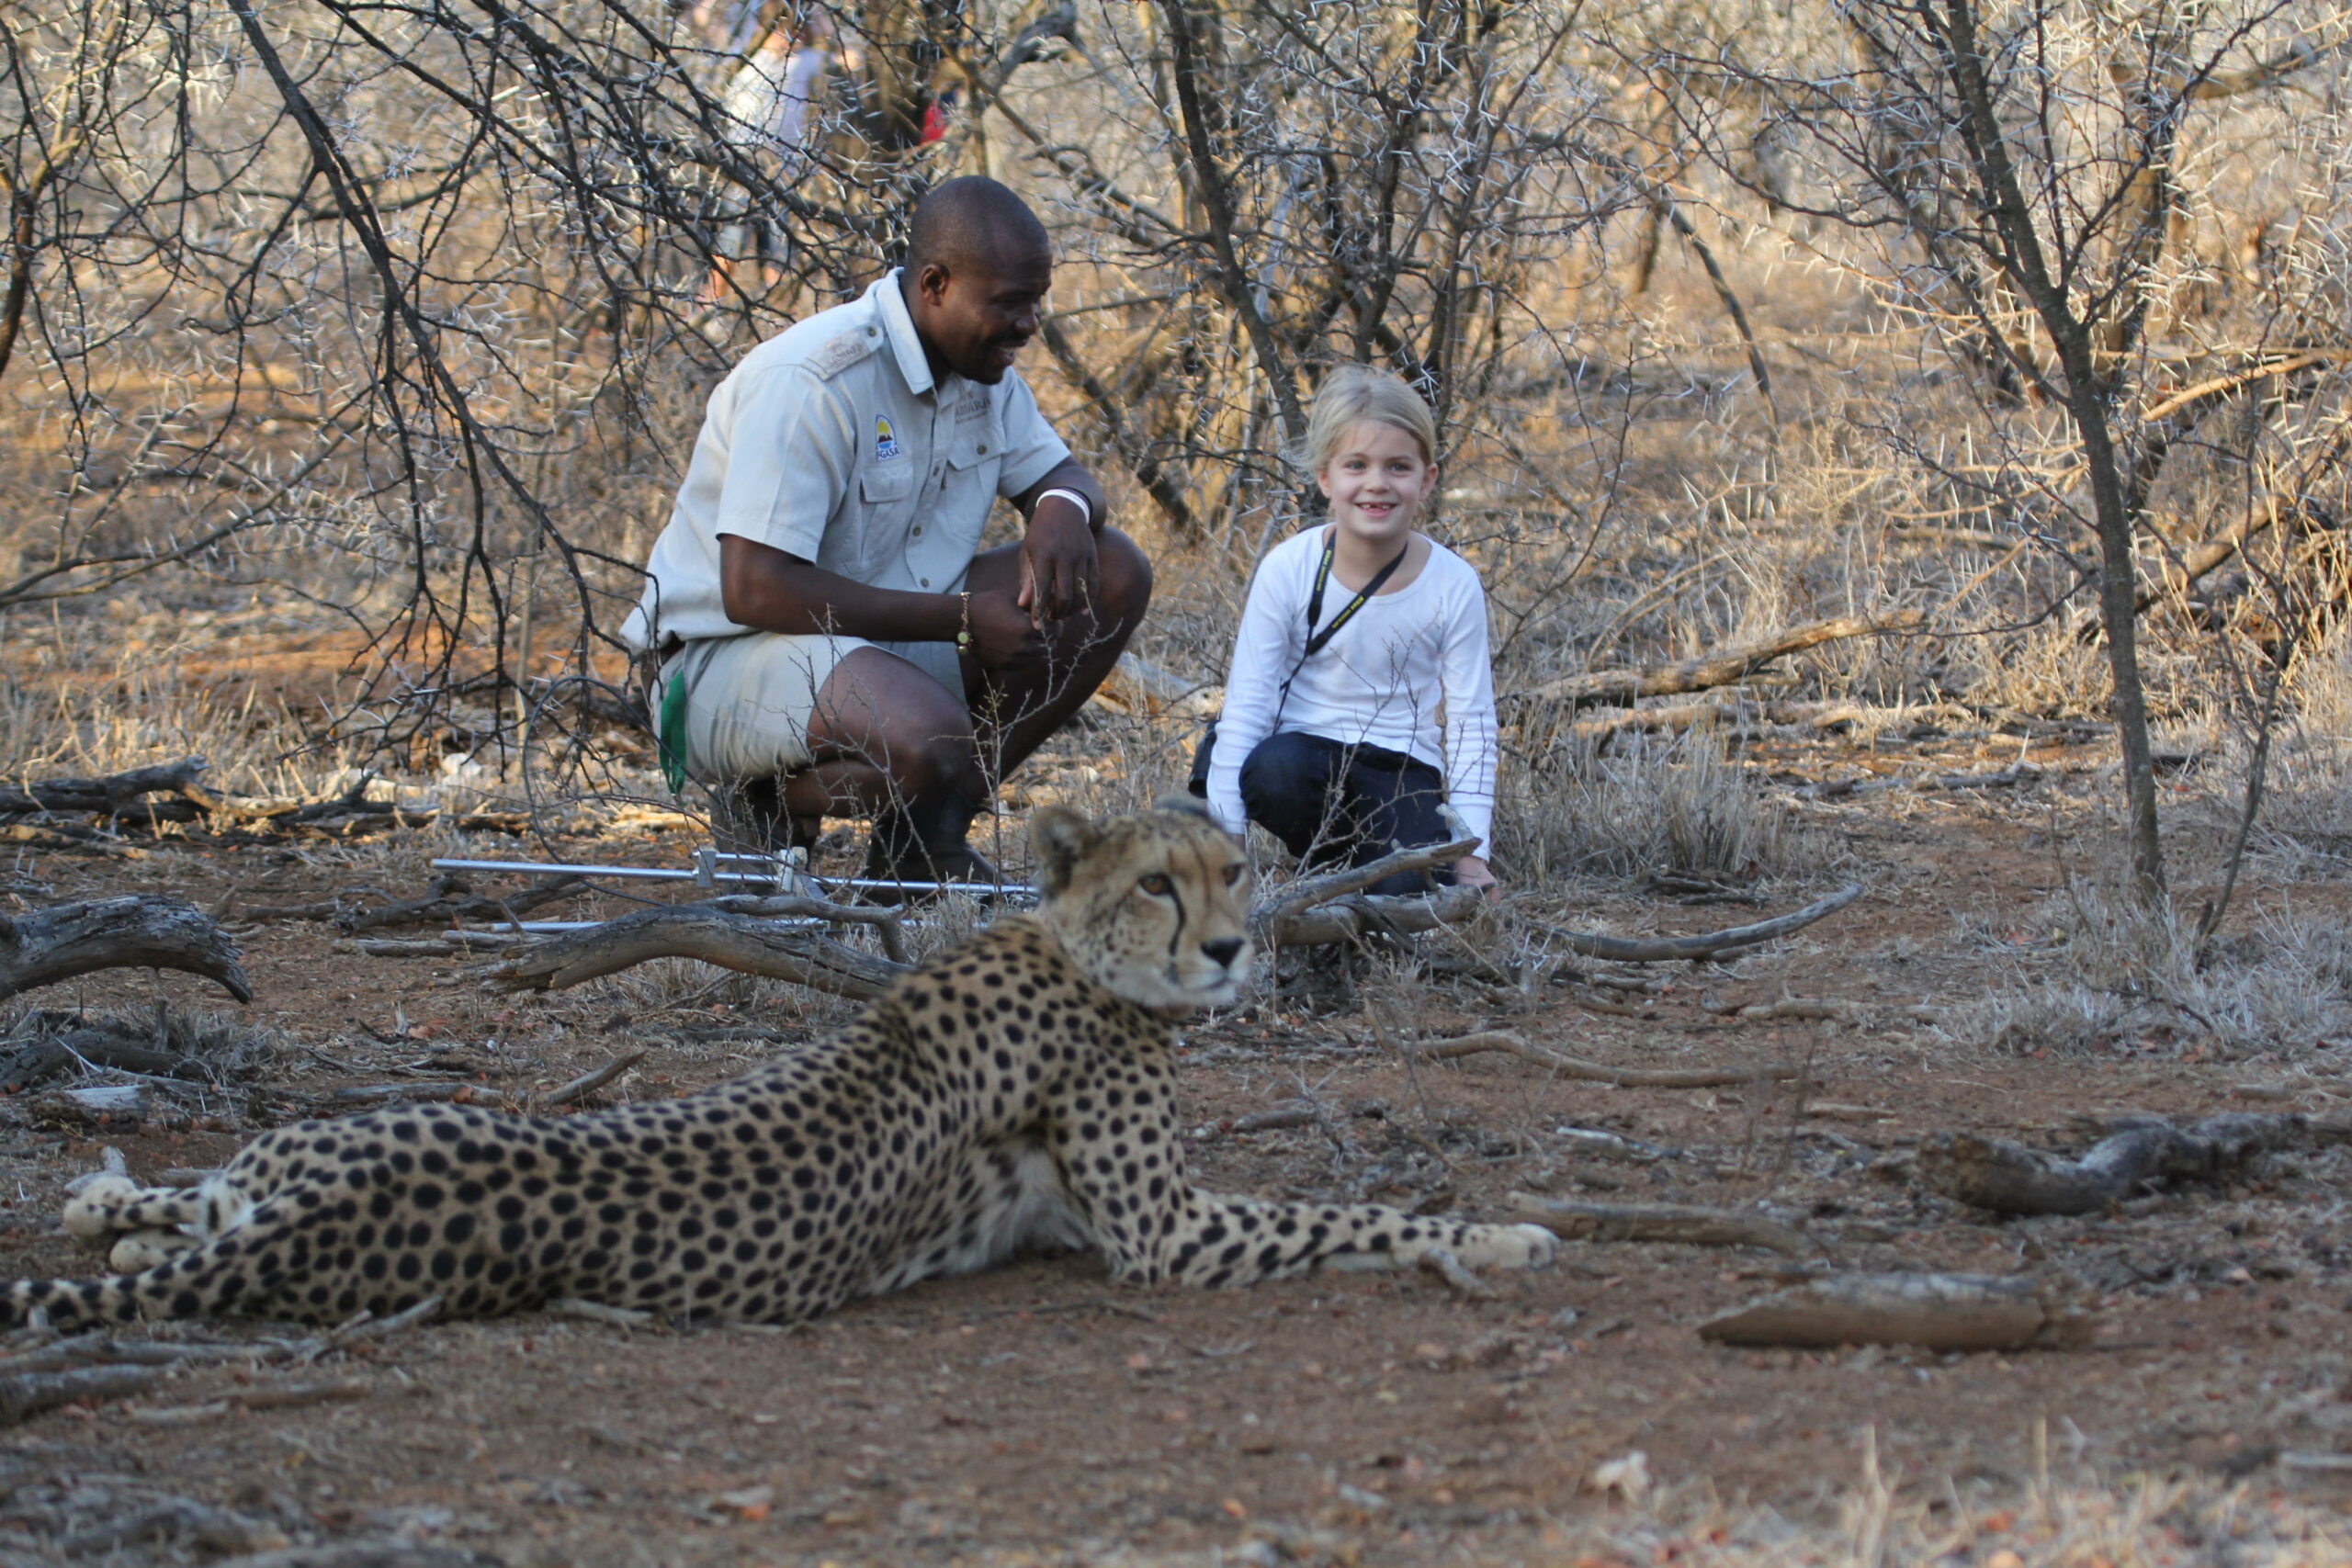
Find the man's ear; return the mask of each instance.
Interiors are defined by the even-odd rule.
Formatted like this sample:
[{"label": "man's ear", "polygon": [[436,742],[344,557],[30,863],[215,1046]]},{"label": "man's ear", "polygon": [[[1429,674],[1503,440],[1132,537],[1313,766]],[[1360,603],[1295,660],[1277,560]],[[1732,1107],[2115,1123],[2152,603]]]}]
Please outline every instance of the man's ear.
[{"label": "man's ear", "polygon": [[1041,869],[1041,893],[1048,899],[1069,887],[1079,861],[1099,841],[1100,830],[1082,815],[1060,806],[1045,806],[1033,811],[1030,820],[1031,845]]},{"label": "man's ear", "polygon": [[934,261],[924,264],[918,271],[914,281],[917,294],[927,303],[935,307],[943,302],[950,282],[950,274],[946,268]]}]

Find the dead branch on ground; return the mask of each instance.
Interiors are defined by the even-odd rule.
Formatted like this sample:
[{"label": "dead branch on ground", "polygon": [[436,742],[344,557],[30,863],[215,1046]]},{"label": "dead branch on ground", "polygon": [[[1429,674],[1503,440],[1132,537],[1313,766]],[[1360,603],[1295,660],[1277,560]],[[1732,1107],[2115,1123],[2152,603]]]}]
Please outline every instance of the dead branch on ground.
[{"label": "dead branch on ground", "polygon": [[1675,938],[1627,939],[1599,933],[1543,928],[1546,936],[1577,954],[1618,962],[1654,963],[1706,958],[1787,935],[1812,924],[1849,905],[1865,891],[1860,884],[1850,884],[1836,893],[1789,914],[1739,927]]},{"label": "dead branch on ground", "polygon": [[1716,1316],[1699,1325],[1701,1337],[1731,1345],[1814,1348],[1871,1344],[1901,1344],[1951,1351],[2075,1348],[2087,1342],[2096,1329],[2092,1318],[2030,1280],[1947,1274],[1846,1274],[1812,1280]]},{"label": "dead branch on ground", "polygon": [[346,933],[424,924],[455,925],[469,921],[509,921],[542,907],[594,889],[581,875],[566,874],[503,897],[472,894],[469,882],[461,874],[448,874],[435,877],[423,897],[359,908],[348,901],[358,890],[329,899],[299,905],[249,907],[236,911],[237,919],[252,921],[301,920],[332,921]]},{"label": "dead branch on ground", "polygon": [[1874,617],[1841,616],[1813,622],[1693,660],[1617,671],[1592,671],[1558,679],[1521,693],[1505,694],[1505,701],[1559,703],[1573,708],[1607,704],[1627,704],[1640,697],[1687,694],[1728,685],[1746,680],[1777,660],[1833,641],[1869,636],[1908,635],[1927,630],[1928,620],[1924,611],[1905,611]]},{"label": "dead branch on ground", "polygon": [[166,968],[194,974],[218,983],[240,1002],[250,1002],[254,992],[239,963],[239,951],[213,921],[194,906],[179,898],[133,896],[51,908],[15,917],[0,915],[0,998],[85,974],[109,968]]},{"label": "dead branch on ground", "polygon": [[742,973],[791,981],[818,990],[862,1000],[879,996],[907,969],[903,964],[858,951],[814,931],[782,927],[759,918],[699,904],[643,910],[588,929],[555,934],[533,942],[502,961],[471,971],[490,986],[503,990],[562,989],[661,957],[693,958]]},{"label": "dead branch on ground", "polygon": [[1724,1087],[1797,1077],[1802,1070],[1796,1064],[1778,1063],[1745,1068],[1660,1069],[1616,1067],[1571,1057],[1533,1043],[1510,1032],[1485,1032],[1450,1040],[1406,1045],[1404,1049],[1415,1057],[1427,1060],[1448,1060],[1487,1052],[1502,1052],[1515,1055],[1566,1077],[1617,1086],[1683,1089]]},{"label": "dead branch on ground", "polygon": [[0,1375],[0,1426],[17,1424],[35,1415],[70,1404],[104,1402],[149,1392],[160,1383],[165,1375],[162,1371],[132,1366],[102,1366],[61,1371]]},{"label": "dead branch on ground", "polygon": [[1516,1190],[1509,1195],[1511,1220],[1543,1224],[1563,1238],[1604,1242],[1659,1242],[1710,1246],[1756,1247],[1795,1257],[1812,1249],[1802,1233],[1759,1213],[1679,1204],[1600,1203],[1555,1199]]},{"label": "dead branch on ground", "polygon": [[1283,947],[1336,944],[1373,934],[1407,934],[1463,923],[1475,918],[1487,905],[1480,888],[1453,886],[1424,896],[1346,895],[1325,905],[1286,916],[1272,928],[1272,941]]},{"label": "dead branch on ground", "polygon": [[[204,787],[200,780],[209,764],[204,758],[195,757],[96,778],[62,778],[0,787],[0,818],[21,818],[11,827],[76,837],[72,826],[58,818],[96,815],[111,828],[130,824],[152,829],[164,823],[201,824],[216,830],[267,835],[300,830],[336,837],[389,826],[418,826],[444,819],[438,807],[369,797],[377,777],[365,773],[335,795],[278,799],[239,797]],[[526,816],[514,813],[474,812],[447,818],[458,829],[519,832],[528,826]]]},{"label": "dead branch on ground", "polygon": [[1479,840],[1467,837],[1449,843],[1397,851],[1360,866],[1301,877],[1272,890],[1254,905],[1249,918],[1252,933],[1263,941],[1295,915],[1371,886],[1393,874],[1430,870],[1452,863],[1474,852]]},{"label": "dead branch on ground", "polygon": [[2014,1215],[2096,1213],[2155,1181],[2216,1182],[2228,1179],[2264,1153],[2352,1142],[2352,1121],[2290,1113],[2232,1112],[2208,1117],[2185,1129],[2158,1117],[2136,1118],[2074,1160],[2014,1143],[1966,1134],[1939,1134],[1920,1149],[1916,1164],[1921,1181],[1932,1190],[1974,1207]]},{"label": "dead branch on ground", "polygon": [[612,1082],[649,1055],[649,1050],[641,1048],[625,1053],[601,1067],[564,1084],[546,1097],[544,1103],[548,1108],[560,1108],[589,1096]]},{"label": "dead branch on ground", "polygon": [[[19,816],[50,813],[85,813],[113,817],[130,814],[148,795],[175,795],[196,809],[207,807],[212,797],[200,787],[200,776],[209,764],[205,758],[194,757],[96,778],[69,777],[0,788],[0,816]],[[176,819],[194,816],[195,810],[188,810]]]},{"label": "dead branch on ground", "polygon": [[0,1094],[16,1093],[79,1069],[111,1069],[141,1076],[178,1078],[199,1082],[217,1081],[212,1066],[200,1057],[176,1055],[134,1043],[120,1027],[96,1023],[26,1042],[0,1061]]}]

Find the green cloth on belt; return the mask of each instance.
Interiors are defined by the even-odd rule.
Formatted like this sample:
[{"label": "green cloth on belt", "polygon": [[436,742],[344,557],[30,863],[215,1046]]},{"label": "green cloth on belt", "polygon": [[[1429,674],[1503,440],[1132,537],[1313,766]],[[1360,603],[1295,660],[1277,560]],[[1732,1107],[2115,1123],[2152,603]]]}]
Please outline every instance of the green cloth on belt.
[{"label": "green cloth on belt", "polygon": [[657,735],[662,776],[673,795],[683,794],[687,779],[687,757],[686,684],[683,672],[670,678],[661,701]]}]

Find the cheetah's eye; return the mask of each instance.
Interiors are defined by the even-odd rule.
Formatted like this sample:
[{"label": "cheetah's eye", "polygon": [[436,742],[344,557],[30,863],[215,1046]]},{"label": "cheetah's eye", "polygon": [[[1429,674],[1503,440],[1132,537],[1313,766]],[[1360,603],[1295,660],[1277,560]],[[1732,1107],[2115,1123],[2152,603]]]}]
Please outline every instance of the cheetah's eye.
[{"label": "cheetah's eye", "polygon": [[1174,891],[1172,880],[1164,873],[1153,873],[1141,877],[1138,884],[1142,890],[1155,897],[1168,897]]},{"label": "cheetah's eye", "polygon": [[1246,868],[1243,863],[1238,861],[1227,864],[1224,871],[1224,882],[1228,887],[1237,886],[1243,876]]}]

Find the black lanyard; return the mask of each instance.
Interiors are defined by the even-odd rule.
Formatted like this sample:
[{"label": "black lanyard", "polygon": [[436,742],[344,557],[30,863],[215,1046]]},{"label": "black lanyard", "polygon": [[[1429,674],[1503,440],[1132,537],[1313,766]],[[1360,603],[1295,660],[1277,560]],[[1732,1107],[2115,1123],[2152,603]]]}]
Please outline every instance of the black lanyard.
[{"label": "black lanyard", "polygon": [[1385,584],[1405,559],[1411,543],[1408,536],[1404,547],[1339,611],[1330,623],[1318,632],[1315,629],[1333,566],[1337,531],[1325,541],[1306,610],[1307,637],[1302,652],[1290,673],[1282,683],[1276,718],[1277,722],[1291,685],[1308,658],[1320,651]]}]

